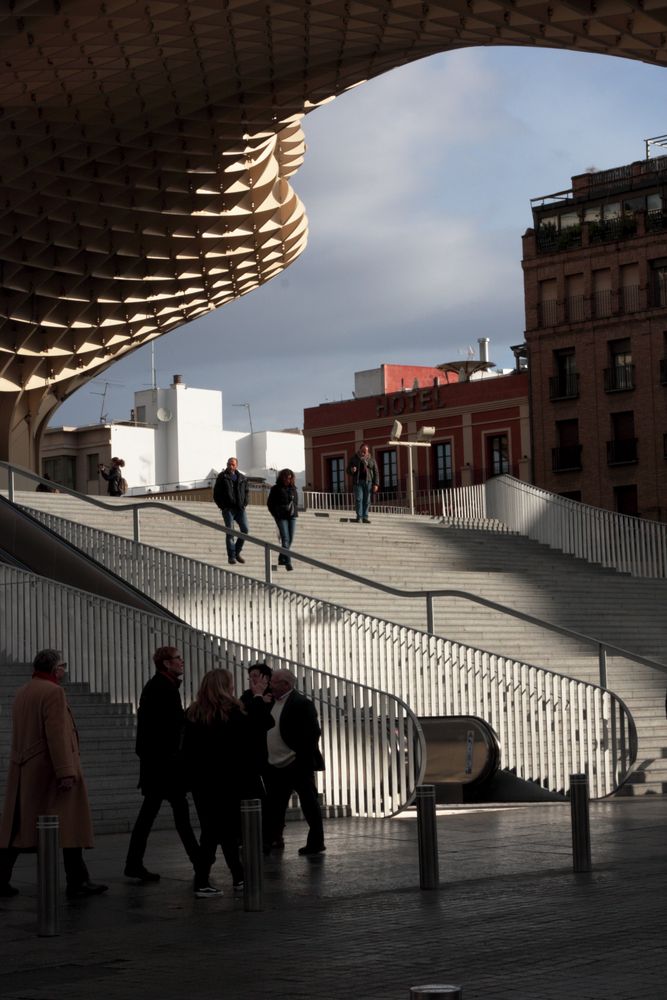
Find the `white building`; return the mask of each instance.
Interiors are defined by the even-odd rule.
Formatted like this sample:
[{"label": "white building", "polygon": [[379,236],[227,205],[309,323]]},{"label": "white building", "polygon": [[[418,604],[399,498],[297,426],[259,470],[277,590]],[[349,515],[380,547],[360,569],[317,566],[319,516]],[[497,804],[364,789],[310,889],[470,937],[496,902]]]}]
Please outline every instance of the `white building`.
[{"label": "white building", "polygon": [[225,465],[229,456],[237,456],[241,470],[250,478],[274,484],[277,470],[288,467],[294,470],[298,486],[303,486],[305,475],[304,439],[301,431],[263,431],[251,433],[223,430],[222,391],[189,388],[177,374],[169,388],[153,388],[136,392],[131,420],[81,427],[49,428],[44,434],[41,450],[41,467],[54,481],[88,494],[106,493],[106,483],[98,474],[99,463],[109,465],[112,456],[122,457],[126,463],[123,472],[131,493],[158,492],[207,485]]}]

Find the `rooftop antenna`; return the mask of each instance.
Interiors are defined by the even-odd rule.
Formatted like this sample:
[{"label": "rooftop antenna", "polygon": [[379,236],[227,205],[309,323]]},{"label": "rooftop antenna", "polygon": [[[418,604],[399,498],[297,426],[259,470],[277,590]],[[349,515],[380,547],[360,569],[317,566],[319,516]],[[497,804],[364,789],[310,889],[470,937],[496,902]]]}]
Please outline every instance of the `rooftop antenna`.
[{"label": "rooftop antenna", "polygon": [[124,387],[122,384],[108,381],[104,383],[104,388],[102,392],[97,392],[91,389],[91,394],[100,396],[102,397],[99,421],[100,425],[108,422],[108,414],[104,412],[106,401],[110,386]]},{"label": "rooftop antenna", "polygon": [[231,404],[235,407],[243,407],[247,409],[249,421],[251,435],[254,433],[253,428],[250,404],[247,402],[243,402],[245,403]]}]

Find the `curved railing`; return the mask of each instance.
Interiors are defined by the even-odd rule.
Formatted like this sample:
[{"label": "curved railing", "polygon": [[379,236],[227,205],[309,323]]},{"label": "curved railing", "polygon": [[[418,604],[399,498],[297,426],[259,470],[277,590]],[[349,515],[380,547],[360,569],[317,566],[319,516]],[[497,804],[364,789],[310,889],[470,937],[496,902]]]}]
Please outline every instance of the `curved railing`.
[{"label": "curved railing", "polygon": [[488,515],[501,521],[510,529],[549,546],[590,562],[638,577],[667,578],[667,525],[590,506],[548,492],[504,474],[486,482],[486,504]]},{"label": "curved railing", "polygon": [[[70,680],[87,683],[92,691],[108,695],[113,702],[137,705],[141,690],[151,672],[152,652],[161,645],[175,645],[183,652],[187,665],[184,682],[184,701],[191,701],[205,672],[220,665],[234,671],[237,691],[246,685],[245,665],[267,655],[258,648],[239,642],[227,641],[188,626],[100,598],[13,567],[0,565],[0,611],[3,624],[2,653],[9,661],[30,662],[38,648],[62,648],[66,654]],[[315,702],[322,726],[322,749],[327,768],[317,776],[326,806],[357,816],[378,817],[393,815],[410,803],[423,772],[425,758],[422,731],[412,710],[398,696],[298,663],[293,658],[271,654],[272,665],[290,668],[296,675],[298,688]]]},{"label": "curved railing", "polygon": [[[634,723],[621,699],[598,686],[531,665],[315,599],[38,510],[32,510],[38,520],[190,624],[231,641],[285,655],[301,663],[328,664],[333,674],[389,691],[408,703],[417,716],[476,714],[487,720],[497,732],[503,749],[502,766],[559,792],[567,789],[570,773],[588,772],[593,797],[609,794],[621,783],[635,759],[637,742]],[[537,624],[545,623],[487,600],[458,591],[443,591]],[[591,642],[598,642],[559,626],[548,626],[564,635]]]}]

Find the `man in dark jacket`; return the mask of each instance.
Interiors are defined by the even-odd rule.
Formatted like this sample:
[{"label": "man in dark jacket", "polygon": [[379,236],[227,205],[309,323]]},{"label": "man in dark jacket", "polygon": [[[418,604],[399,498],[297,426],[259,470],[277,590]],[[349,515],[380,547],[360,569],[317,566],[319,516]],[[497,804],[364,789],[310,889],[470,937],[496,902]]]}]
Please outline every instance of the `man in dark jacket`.
[{"label": "man in dark jacket", "polygon": [[[215,503],[221,510],[225,526],[231,529],[236,521],[239,530],[243,534],[249,533],[246,511],[248,499],[248,486],[247,479],[238,469],[238,459],[230,456],[225,470],[218,475],[214,488],[213,498]],[[234,538],[231,534],[226,535],[226,545],[229,564],[244,563],[245,559],[241,555],[244,543],[243,537]]]},{"label": "man in dark jacket", "polygon": [[379,489],[379,479],[377,465],[370,453],[368,447],[364,442],[348,465],[348,473],[352,478],[356,514],[355,523],[370,523],[369,514],[370,501],[373,493],[377,493]]},{"label": "man in dark jacket", "polygon": [[140,759],[140,776],[139,783],[144,799],[131,836],[124,873],[127,877],[146,882],[158,881],[160,875],[146,870],[143,861],[150,831],[164,799],[170,803],[176,828],[188,856],[194,865],[198,862],[199,845],[191,826],[186,791],[185,774],[181,751],[184,722],[184,712],[179,691],[184,667],[183,658],[175,647],[160,647],[154,654],[155,674],[143,689],[138,707],[136,752]]},{"label": "man in dark jacket", "polygon": [[294,689],[296,677],[288,670],[281,669],[272,671],[271,690],[275,700],[271,709],[274,725],[267,733],[268,766],[266,772],[267,794],[267,821],[265,831],[265,853],[273,846],[283,846],[282,840],[287,806],[293,791],[298,794],[302,811],[309,827],[306,845],[298,850],[300,855],[316,855],[325,851],[322,816],[319,804],[315,771],[324,769],[324,761],[318,746],[321,731],[316,710],[312,701]]}]

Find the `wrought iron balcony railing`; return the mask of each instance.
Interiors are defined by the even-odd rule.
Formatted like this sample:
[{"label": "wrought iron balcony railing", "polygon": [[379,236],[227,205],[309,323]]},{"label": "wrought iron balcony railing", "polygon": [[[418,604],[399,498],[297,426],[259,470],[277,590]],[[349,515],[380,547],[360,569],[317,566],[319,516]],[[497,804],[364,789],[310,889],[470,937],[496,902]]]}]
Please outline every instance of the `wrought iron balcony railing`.
[{"label": "wrought iron balcony railing", "polygon": [[549,398],[553,400],[577,398],[579,395],[579,373],[571,373],[567,374],[559,374],[549,378]]},{"label": "wrought iron balcony railing", "polygon": [[631,390],[635,388],[634,373],[635,368],[634,364],[623,364],[604,369],[604,390],[607,392],[613,392]]},{"label": "wrought iron balcony railing", "polygon": [[582,470],[581,460],[582,444],[557,447],[552,449],[552,471],[557,472]]},{"label": "wrought iron balcony railing", "polygon": [[608,465],[614,465],[631,464],[637,462],[638,458],[637,438],[630,438],[619,440],[612,440],[607,442],[607,461]]}]

